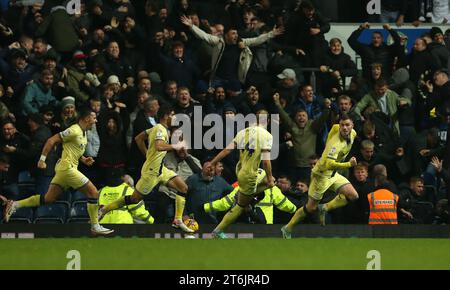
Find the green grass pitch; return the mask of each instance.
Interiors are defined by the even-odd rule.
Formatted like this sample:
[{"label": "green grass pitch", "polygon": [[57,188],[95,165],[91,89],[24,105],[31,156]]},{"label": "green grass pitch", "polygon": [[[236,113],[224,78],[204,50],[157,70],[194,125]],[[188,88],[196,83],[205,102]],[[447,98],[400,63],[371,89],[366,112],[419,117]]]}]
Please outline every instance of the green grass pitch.
[{"label": "green grass pitch", "polygon": [[123,269],[216,270],[275,270],[284,269],[288,270],[309,269],[365,269],[370,261],[366,254],[371,250],[377,250],[380,254],[381,269],[450,269],[450,239],[371,239],[349,238],[322,238],[308,239],[304,238],[285,240],[276,238],[215,240],[208,240],[121,238],[99,238],[93,239],[86,238],[82,239],[62,239],[0,240],[0,269],[65,269],[70,259],[66,257],[69,250],[79,250],[81,269]]}]

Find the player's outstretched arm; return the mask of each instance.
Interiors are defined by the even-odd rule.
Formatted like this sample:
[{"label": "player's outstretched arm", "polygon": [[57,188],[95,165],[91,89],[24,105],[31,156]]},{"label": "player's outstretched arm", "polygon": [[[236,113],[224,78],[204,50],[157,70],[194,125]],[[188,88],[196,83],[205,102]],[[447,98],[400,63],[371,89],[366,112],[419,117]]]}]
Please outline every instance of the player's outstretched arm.
[{"label": "player's outstretched arm", "polygon": [[148,137],[146,131],[143,131],[135,137],[135,141],[139,149],[144,156],[146,155],[147,149],[146,144],[145,146],[145,141]]},{"label": "player's outstretched arm", "polygon": [[335,160],[328,158],[326,161],[326,168],[329,170],[343,170],[348,169],[357,165],[357,161],[355,157],[353,157],[347,162],[338,162]]},{"label": "player's outstretched arm", "polygon": [[236,148],[236,144],[233,142],[232,142],[225,148],[216,156],[214,158],[211,162],[211,166],[213,166],[213,167],[219,162],[227,156]]},{"label": "player's outstretched arm", "polygon": [[59,133],[52,136],[52,137],[47,140],[44,146],[39,160],[37,166],[40,169],[44,169],[46,168],[46,164],[45,161],[48,154],[54,147],[57,144],[62,142],[62,139]]}]

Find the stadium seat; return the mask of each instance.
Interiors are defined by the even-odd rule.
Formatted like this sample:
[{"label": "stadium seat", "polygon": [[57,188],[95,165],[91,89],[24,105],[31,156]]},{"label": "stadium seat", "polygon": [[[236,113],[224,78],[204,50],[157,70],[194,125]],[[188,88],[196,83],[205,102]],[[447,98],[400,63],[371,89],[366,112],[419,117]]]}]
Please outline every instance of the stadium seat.
[{"label": "stadium seat", "polygon": [[18,183],[21,184],[34,184],[35,182],[34,178],[32,177],[30,172],[28,171],[20,171],[18,177]]},{"label": "stadium seat", "polygon": [[72,201],[72,207],[77,203],[85,203],[87,202],[87,198],[84,193],[83,193],[79,191],[76,191],[72,193],[71,203]]},{"label": "stadium seat", "polygon": [[67,213],[71,207],[71,192],[69,191],[64,191],[59,198],[55,203],[57,204],[61,204],[65,206],[66,210]]},{"label": "stadium seat", "polygon": [[18,184],[19,189],[19,193],[21,197],[21,198],[25,198],[33,195],[36,194],[36,189],[34,184]]},{"label": "stadium seat", "polygon": [[88,223],[89,221],[89,216],[87,210],[87,203],[85,202],[78,202],[74,204],[74,205],[70,210],[69,218],[66,223]]},{"label": "stadium seat", "polygon": [[434,214],[434,206],[431,202],[427,202],[417,201],[412,204],[411,212],[414,217],[414,219],[415,223],[420,224],[431,224]]},{"label": "stadium seat", "polygon": [[427,199],[431,201],[434,205],[437,201],[437,197],[438,195],[436,187],[431,185],[425,185],[424,188],[425,188],[425,192]]},{"label": "stadium seat", "polygon": [[30,207],[26,208],[21,208],[16,211],[11,217],[9,223],[32,223],[33,219],[33,208],[28,208]]},{"label": "stadium seat", "polygon": [[35,219],[34,223],[64,223],[66,219],[66,209],[65,205],[61,204],[52,204],[50,205],[46,205],[38,207],[36,211]]},{"label": "stadium seat", "polygon": [[28,171],[20,171],[18,177],[18,184],[20,196],[22,198],[26,198],[36,193],[35,185],[35,181],[30,172]]}]

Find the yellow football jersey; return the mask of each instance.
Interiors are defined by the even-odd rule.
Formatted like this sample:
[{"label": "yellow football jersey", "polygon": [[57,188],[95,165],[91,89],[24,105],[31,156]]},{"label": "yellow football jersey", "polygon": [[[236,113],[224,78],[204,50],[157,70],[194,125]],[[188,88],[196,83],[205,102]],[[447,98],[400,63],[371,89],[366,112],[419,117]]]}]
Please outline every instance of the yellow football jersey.
[{"label": "yellow football jersey", "polygon": [[63,143],[63,149],[61,158],[58,163],[56,167],[57,170],[63,170],[71,168],[77,168],[79,161],[80,157],[84,154],[87,143],[87,138],[86,134],[78,124],[74,124],[74,125],[59,133],[62,139]]},{"label": "yellow football jersey", "polygon": [[342,138],[339,131],[339,124],[335,124],[330,131],[327,140],[325,149],[320,159],[315,166],[312,171],[314,173],[326,177],[331,177],[336,170],[346,169],[351,167],[350,162],[341,163],[346,157],[350,151],[353,143],[357,134],[355,130],[352,130],[349,140]]},{"label": "yellow football jersey", "polygon": [[145,162],[142,168],[141,173],[143,175],[158,175],[162,169],[163,160],[167,152],[165,151],[157,151],[155,146],[156,140],[161,140],[165,142],[165,143],[169,143],[169,136],[167,128],[160,124],[156,124],[153,128],[146,130],[146,133],[148,137],[148,148]]},{"label": "yellow football jersey", "polygon": [[256,126],[252,126],[238,132],[233,141],[236,145],[238,150],[240,150],[240,159],[237,165],[236,170],[237,175],[248,174],[257,175],[258,169],[259,169],[262,157],[261,155],[263,150],[271,151],[273,143],[273,137],[267,130],[262,127]]}]

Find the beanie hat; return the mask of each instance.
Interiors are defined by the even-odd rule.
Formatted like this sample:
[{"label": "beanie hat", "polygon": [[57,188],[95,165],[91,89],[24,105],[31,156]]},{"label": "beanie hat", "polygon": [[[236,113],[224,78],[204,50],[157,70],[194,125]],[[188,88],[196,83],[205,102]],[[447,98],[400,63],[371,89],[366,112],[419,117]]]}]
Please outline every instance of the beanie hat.
[{"label": "beanie hat", "polygon": [[66,96],[68,97],[63,98],[61,102],[61,108],[63,109],[67,107],[68,106],[74,106],[75,108],[75,98],[71,96]]},{"label": "beanie hat", "polygon": [[117,84],[121,85],[120,84],[119,78],[115,75],[112,75],[108,77],[107,82],[108,86],[110,84]]}]

